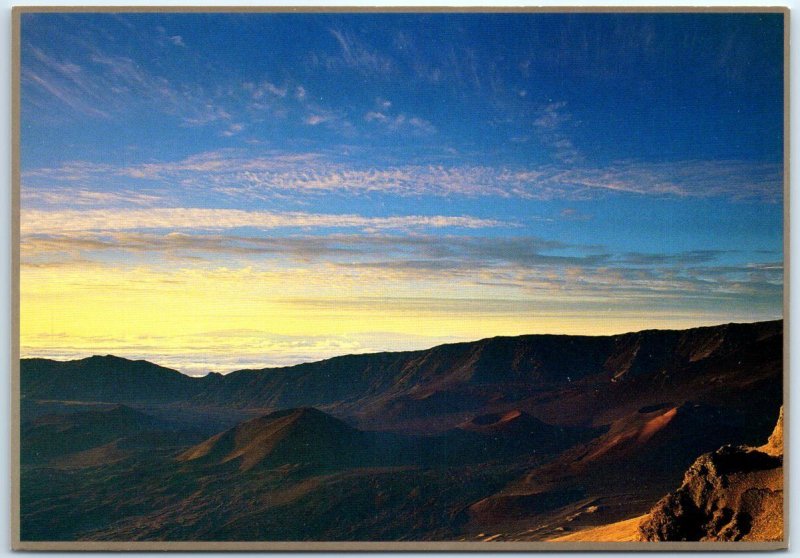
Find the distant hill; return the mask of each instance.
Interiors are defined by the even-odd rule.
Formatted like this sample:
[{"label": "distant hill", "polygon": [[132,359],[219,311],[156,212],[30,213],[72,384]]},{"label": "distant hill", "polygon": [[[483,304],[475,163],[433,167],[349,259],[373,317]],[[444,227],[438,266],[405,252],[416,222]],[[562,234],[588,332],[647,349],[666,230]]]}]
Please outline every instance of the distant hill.
[{"label": "distant hill", "polygon": [[143,360],[134,361],[109,355],[64,362],[41,359],[21,359],[21,392],[23,398],[57,400],[93,401],[117,403],[144,402],[166,402],[186,399],[199,392],[200,383],[177,371],[159,366]]},{"label": "distant hill", "polygon": [[[288,367],[237,371],[224,376],[215,374],[196,379],[144,361],[133,361],[109,356],[62,362],[39,359],[21,360],[21,388],[23,399],[94,401],[131,404],[174,403],[246,409],[275,410],[300,407],[327,408],[338,416],[348,416],[365,425],[392,425],[424,431],[451,429],[475,414],[540,406],[542,390],[578,391],[581,385],[598,384],[600,391],[592,402],[590,393],[582,393],[579,411],[563,417],[564,406],[544,410],[550,424],[586,422],[608,402],[601,400],[606,394],[640,407],[659,392],[657,399],[673,392],[678,404],[689,397],[678,392],[690,387],[694,401],[704,392],[724,393],[727,386],[712,384],[733,365],[740,373],[757,364],[762,372],[748,381],[756,383],[762,375],[781,370],[782,321],[747,324],[732,324],[679,331],[655,330],[601,337],[546,335],[492,338],[474,342],[444,345],[421,351],[352,355]],[[747,381],[736,373],[724,381]]]},{"label": "distant hill", "polygon": [[179,461],[218,464],[234,462],[240,470],[246,471],[259,466],[311,463],[316,466],[358,462],[359,454],[363,452],[365,434],[326,414],[312,408],[301,408],[282,411],[244,422],[207,440],[183,453],[178,457]]}]

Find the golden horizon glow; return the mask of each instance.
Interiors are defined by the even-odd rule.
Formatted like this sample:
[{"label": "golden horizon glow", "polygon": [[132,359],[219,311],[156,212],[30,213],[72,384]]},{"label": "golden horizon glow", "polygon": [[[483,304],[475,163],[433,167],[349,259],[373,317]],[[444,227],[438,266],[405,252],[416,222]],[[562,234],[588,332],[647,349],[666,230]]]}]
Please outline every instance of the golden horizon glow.
[{"label": "golden horizon glow", "polygon": [[646,310],[575,290],[563,293],[540,286],[538,294],[521,294],[512,289],[495,293],[495,298],[480,297],[481,290],[468,278],[430,277],[422,281],[389,272],[336,273],[332,268],[260,271],[249,268],[185,269],[165,272],[154,268],[71,264],[54,269],[23,266],[21,276],[21,356],[76,358],[108,353],[165,362],[187,373],[212,370],[225,372],[244,367],[292,364],[351,353],[428,348],[445,342],[475,340],[488,337],[544,333],[586,335],[606,335],[653,328],[679,329],[731,321],[723,316],[669,308]]}]

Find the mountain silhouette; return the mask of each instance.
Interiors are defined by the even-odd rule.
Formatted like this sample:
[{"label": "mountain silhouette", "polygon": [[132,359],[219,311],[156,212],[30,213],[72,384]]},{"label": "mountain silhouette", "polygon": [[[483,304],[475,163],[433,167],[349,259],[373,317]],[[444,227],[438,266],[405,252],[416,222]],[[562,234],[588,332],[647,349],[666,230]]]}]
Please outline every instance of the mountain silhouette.
[{"label": "mountain silhouette", "polygon": [[[248,410],[256,417],[265,411],[304,407],[326,408],[338,416],[354,416],[360,425],[424,431],[452,429],[471,416],[502,411],[539,409],[537,416],[552,424],[585,424],[597,414],[614,413],[620,406],[609,398],[637,407],[658,403],[671,395],[677,404],[690,399],[742,397],[741,383],[756,383],[781,370],[782,321],[747,324],[731,324],[680,331],[656,330],[602,337],[543,335],[492,338],[475,342],[444,345],[421,351],[351,355],[288,367],[237,371],[223,376],[214,373],[198,379],[143,361],[132,361],[109,356],[62,362],[23,358],[20,376],[23,401],[69,400],[115,403],[159,404],[174,403]],[[541,406],[541,392],[562,391],[562,400]],[[748,379],[745,372],[757,366],[760,373]]]}]

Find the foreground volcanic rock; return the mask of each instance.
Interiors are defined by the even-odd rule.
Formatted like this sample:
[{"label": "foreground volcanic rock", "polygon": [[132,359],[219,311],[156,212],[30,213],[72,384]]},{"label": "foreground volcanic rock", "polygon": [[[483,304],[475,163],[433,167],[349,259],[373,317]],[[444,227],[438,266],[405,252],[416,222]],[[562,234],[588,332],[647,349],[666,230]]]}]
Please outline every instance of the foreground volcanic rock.
[{"label": "foreground volcanic rock", "polygon": [[639,527],[640,537],[646,541],[774,541],[783,539],[783,413],[782,408],[776,426],[766,445],[757,448],[728,445],[698,458],[686,473],[679,489],[661,499],[650,512],[650,516]]}]

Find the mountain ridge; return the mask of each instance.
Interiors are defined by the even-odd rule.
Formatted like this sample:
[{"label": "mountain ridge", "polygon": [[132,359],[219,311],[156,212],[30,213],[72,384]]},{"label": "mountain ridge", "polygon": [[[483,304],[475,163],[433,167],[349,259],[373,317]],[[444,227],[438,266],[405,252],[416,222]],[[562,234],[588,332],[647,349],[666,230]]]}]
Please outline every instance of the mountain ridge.
[{"label": "mountain ridge", "polygon": [[146,359],[131,359],[111,354],[101,355],[97,354],[77,359],[60,360],[43,357],[28,357],[20,358],[20,362],[31,363],[40,362],[68,364],[89,361],[114,361],[130,363],[145,363],[166,371],[176,372],[191,379],[203,379],[209,376],[218,377],[227,377],[233,374],[258,372],[281,371],[304,366],[320,364],[341,359],[387,355],[401,355],[405,356],[424,353],[436,349],[447,347],[459,347],[497,340],[544,338],[607,339],[641,334],[681,332],[691,332],[724,328],[735,326],[766,326],[783,324],[784,319],[775,319],[750,322],[728,322],[707,326],[699,326],[683,329],[670,329],[650,328],[615,334],[596,335],[545,333],[513,335],[503,335],[480,338],[472,341],[461,341],[436,345],[422,349],[398,351],[385,350],[365,353],[349,353],[316,360],[281,366],[269,366],[262,368],[243,368],[224,373],[209,371],[205,376],[191,376],[176,369],[161,365]]},{"label": "mountain ridge", "polygon": [[[710,384],[728,373],[727,368],[742,368],[735,363],[754,359],[761,373],[752,377],[738,377],[739,383],[764,381],[781,367],[782,327],[781,320],[748,324],[728,324],[684,330],[650,330],[610,336],[533,335],[489,338],[472,342],[440,345],[426,350],[349,355],[287,367],[245,370],[196,378],[144,361],[130,361],[117,357],[91,357],[74,361],[22,360],[20,377],[23,402],[58,400],[224,409],[245,411],[257,415],[286,408],[316,407],[367,429],[445,431],[475,416],[514,410],[526,412],[550,424],[587,427],[608,424],[617,418],[603,411],[616,399],[630,399],[631,405],[659,404],[671,393],[678,404],[686,401],[689,383],[696,392],[720,393],[725,387]],[[542,402],[542,392],[558,391],[568,404]]]}]

